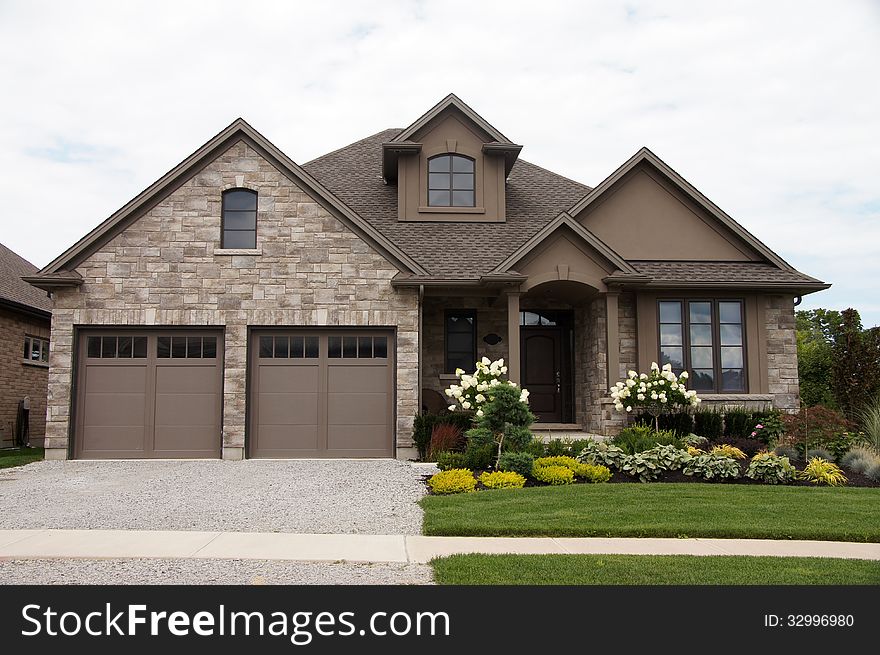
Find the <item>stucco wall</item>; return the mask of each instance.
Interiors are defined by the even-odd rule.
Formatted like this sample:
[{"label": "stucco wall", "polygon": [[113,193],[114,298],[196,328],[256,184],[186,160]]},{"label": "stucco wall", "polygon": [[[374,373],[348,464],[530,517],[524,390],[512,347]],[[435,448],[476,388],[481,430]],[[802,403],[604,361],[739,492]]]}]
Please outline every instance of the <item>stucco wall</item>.
[{"label": "stucco wall", "polygon": [[[240,141],[77,267],[84,280],[82,288],[57,292],[52,327],[53,350],[50,357],[47,445],[53,458],[67,456],[74,325],[217,325],[226,327],[223,429],[224,457],[240,458],[245,441],[247,325],[308,326],[397,326],[397,448],[411,447],[412,419],[417,410],[418,302],[416,290],[394,290],[389,283],[398,270],[250,147]],[[246,187],[258,191],[258,255],[222,255],[215,252],[220,246],[221,192],[230,187]]]},{"label": "stucco wall", "polygon": [[45,427],[48,368],[38,363],[25,363],[23,356],[24,352],[24,340],[26,335],[49,338],[49,320],[42,320],[0,307],[0,390],[0,446],[11,446],[14,442],[14,430],[19,401],[28,395],[30,399],[30,410],[29,421],[31,446],[42,446]]}]

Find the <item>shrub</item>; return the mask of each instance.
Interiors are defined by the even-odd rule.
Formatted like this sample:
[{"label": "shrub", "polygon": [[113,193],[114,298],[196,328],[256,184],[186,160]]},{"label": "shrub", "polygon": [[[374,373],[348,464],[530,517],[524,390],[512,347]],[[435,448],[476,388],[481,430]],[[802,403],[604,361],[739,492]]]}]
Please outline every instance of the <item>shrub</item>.
[{"label": "shrub", "polygon": [[798,478],[818,485],[837,486],[842,486],[846,484],[848,480],[839,467],[835,464],[819,457],[816,457],[809,460],[804,470],[797,474]]},{"label": "shrub", "polygon": [[571,445],[573,440],[567,439],[552,439],[545,443],[545,453],[550,456],[559,456],[571,454],[572,450]]},{"label": "shrub", "polygon": [[715,409],[709,408],[697,410],[694,416],[694,432],[710,440],[717,440],[722,436],[723,430],[723,415]]},{"label": "shrub", "polygon": [[620,468],[623,459],[626,455],[623,450],[616,446],[603,441],[593,440],[589,440],[581,451],[577,458],[581,462],[597,465],[603,465],[609,468],[616,469]]},{"label": "shrub", "polygon": [[502,359],[493,362],[484,356],[480,361],[475,363],[475,370],[474,374],[468,374],[462,369],[456,369],[455,374],[461,383],[452,385],[444,391],[451,403],[449,409],[454,412],[458,409],[475,412],[478,417],[485,408],[485,404],[490,398],[490,392],[496,391],[502,387],[509,387],[517,390],[517,395],[522,402],[526,404],[529,393],[525,390],[520,390],[515,383],[503,378],[507,373],[507,367]]},{"label": "shrub", "polygon": [[673,432],[665,430],[656,432],[649,426],[642,424],[623,429],[617,436],[612,439],[612,443],[630,455],[653,448],[658,445],[670,445],[681,446],[682,442]]},{"label": "shrub", "polygon": [[494,472],[483,472],[480,476],[479,480],[486,488],[493,489],[522,488],[525,484],[526,478],[518,473],[510,471],[496,471]]},{"label": "shrub", "polygon": [[465,443],[464,436],[461,428],[453,424],[447,423],[438,423],[433,426],[428,452],[428,461],[435,460],[438,454],[444,452],[457,452],[463,450]]},{"label": "shrub", "polygon": [[699,455],[703,454],[706,452],[704,450],[697,448],[693,446],[687,446],[686,450],[689,455],[693,457]]},{"label": "shrub", "polygon": [[525,477],[531,477],[534,462],[534,458],[532,454],[524,451],[518,452],[508,452],[503,453],[498,463],[498,469],[501,471],[515,472]]},{"label": "shrub", "polygon": [[834,461],[838,461],[844,454],[857,445],[864,443],[864,436],[855,433],[847,432],[842,432],[832,438],[823,444],[824,449],[831,455]]},{"label": "shrub", "polygon": [[538,458],[534,460],[534,467],[538,468],[542,468],[550,466],[562,466],[571,469],[574,473],[581,464],[575,458],[568,456],[548,456],[546,457]]},{"label": "shrub", "polygon": [[868,469],[876,462],[880,462],[880,458],[871,449],[864,447],[855,447],[843,455],[840,459],[839,463],[842,468],[846,468],[858,474],[865,474]]},{"label": "shrub", "polygon": [[769,453],[765,452],[756,454],[752,459],[745,473],[746,477],[763,482],[767,484],[786,484],[790,482],[794,479],[796,471],[787,457],[782,457]]},{"label": "shrub", "polygon": [[[690,413],[681,411],[658,415],[657,420],[658,429],[674,432],[679,437],[684,437],[694,431],[694,418]],[[640,423],[650,424],[655,420],[650,414],[642,412],[636,417],[636,421]]]},{"label": "shrub", "polygon": [[439,423],[454,425],[464,432],[472,427],[472,414],[464,412],[443,413],[445,414],[421,413],[415,416],[413,427],[413,439],[418,450],[420,459],[426,460],[434,427]]},{"label": "shrub", "polygon": [[723,437],[717,442],[721,445],[728,445],[738,449],[750,457],[761,451],[766,449],[767,444],[754,438],[732,437]]},{"label": "shrub", "polygon": [[872,464],[868,466],[864,473],[867,477],[876,482],[880,482],[880,459],[875,459]]},{"label": "shrub", "polygon": [[709,480],[717,479],[721,480],[726,479],[734,479],[739,477],[741,473],[739,465],[735,459],[719,453],[707,453],[693,458],[684,465],[683,470],[684,474]]},{"label": "shrub", "polygon": [[[665,364],[661,367],[654,361],[649,372],[640,374],[633,370],[628,371],[626,381],[617,382],[609,391],[616,412],[632,412],[634,407],[643,409],[654,417],[680,407],[697,407],[701,401],[696,391],[685,389],[689,375],[686,371],[677,376],[673,371],[670,363]],[[659,428],[655,419],[655,428]]]},{"label": "shrub", "polygon": [[612,475],[610,470],[607,466],[581,463],[575,472],[576,476],[588,482],[595,483],[601,483],[608,482]]},{"label": "shrub", "polygon": [[761,412],[756,412],[752,414],[753,428],[749,437],[756,439],[768,445],[777,441],[784,435],[784,425],[781,416],[781,412],[775,408]]},{"label": "shrub", "polygon": [[492,467],[495,457],[495,445],[490,443],[469,442],[466,450],[464,454],[467,467],[474,470],[484,470]]},{"label": "shrub", "polygon": [[453,469],[457,469],[466,468],[468,460],[465,453],[453,452],[444,452],[438,453],[436,463],[438,468],[442,471]]},{"label": "shrub", "polygon": [[574,479],[574,472],[570,468],[563,466],[535,466],[533,469],[533,477],[537,480],[544,483],[552,485],[560,485],[571,484]]},{"label": "shrub", "polygon": [[521,450],[523,452],[527,452],[536,458],[539,457],[543,457],[546,453],[546,447],[544,443],[541,439],[533,437]]},{"label": "shrub", "polygon": [[682,438],[682,440],[684,445],[698,447],[705,445],[709,440],[705,437],[692,433]]},{"label": "shrub", "polygon": [[813,459],[818,458],[828,461],[834,461],[833,455],[827,450],[823,448],[814,448],[807,451],[805,459],[809,461],[809,460]]},{"label": "shrub", "polygon": [[468,492],[473,492],[476,487],[476,481],[471,470],[465,469],[450,469],[433,475],[428,481],[428,484],[434,494],[450,494]]},{"label": "shrub", "polygon": [[743,438],[749,436],[753,429],[752,413],[742,408],[733,408],[727,410],[724,415],[724,436],[729,437]]},{"label": "shrub", "polygon": [[527,427],[536,420],[525,401],[528,396],[523,396],[518,388],[510,384],[499,384],[486,390],[485,401],[475,415],[474,427],[467,432],[468,440],[482,445],[488,443],[495,447],[495,464],[505,449],[520,450],[534,438]]},{"label": "shrub", "polygon": [[737,460],[746,459],[746,454],[740,449],[729,444],[722,444],[715,446],[711,450],[709,454],[725,456]]},{"label": "shrub", "polygon": [[790,459],[798,459],[801,454],[799,450],[793,446],[779,445],[773,451],[776,455]]},{"label": "shrub", "polygon": [[870,445],[876,453],[880,454],[880,396],[878,396],[865,406],[856,415],[860,427]]},{"label": "shrub", "polygon": [[826,407],[816,406],[807,408],[802,408],[798,414],[786,414],[781,417],[785,427],[785,436],[803,448],[805,443],[809,444],[808,448],[817,447],[825,447],[826,443],[833,440],[841,433],[854,431],[855,426],[846,419],[842,414]]}]

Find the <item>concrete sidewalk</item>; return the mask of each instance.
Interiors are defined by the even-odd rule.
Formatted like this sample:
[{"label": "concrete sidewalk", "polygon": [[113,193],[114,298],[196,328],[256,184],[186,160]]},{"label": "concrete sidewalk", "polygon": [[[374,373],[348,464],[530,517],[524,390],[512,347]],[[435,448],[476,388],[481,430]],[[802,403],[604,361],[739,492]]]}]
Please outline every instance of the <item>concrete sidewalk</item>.
[{"label": "concrete sidewalk", "polygon": [[817,557],[880,560],[880,544],[837,542],[727,539],[583,538],[523,538],[437,537],[394,535],[336,534],[319,535],[280,533],[107,530],[0,530],[0,559],[51,558],[56,559],[153,558],[269,560],[327,562],[426,563],[435,557],[463,553],[700,555],[752,555]]}]

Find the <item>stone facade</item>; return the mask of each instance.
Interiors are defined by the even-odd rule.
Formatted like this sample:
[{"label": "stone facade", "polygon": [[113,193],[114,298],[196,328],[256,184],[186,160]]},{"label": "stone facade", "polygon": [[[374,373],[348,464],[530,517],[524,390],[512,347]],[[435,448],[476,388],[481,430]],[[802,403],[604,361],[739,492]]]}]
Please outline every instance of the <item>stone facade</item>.
[{"label": "stone facade", "polygon": [[[47,457],[67,458],[71,396],[74,325],[225,326],[223,437],[224,458],[241,458],[245,444],[247,329],[249,325],[298,326],[393,326],[397,328],[396,410],[398,455],[404,455],[411,446],[412,423],[418,403],[418,291],[393,289],[389,281],[399,270],[336,219],[323,206],[242,141],[238,142],[75,268],[85,281],[81,288],[55,292],[47,426]],[[237,186],[258,191],[257,254],[241,251],[220,251],[221,191]]]},{"label": "stone facade", "polygon": [[23,360],[25,336],[34,336],[48,339],[50,332],[49,321],[0,307],[0,388],[4,391],[0,397],[0,446],[6,447],[14,444],[14,431],[19,401],[28,396],[30,400],[29,427],[30,443],[34,446],[42,446],[46,427],[46,404],[48,373],[48,365]]},{"label": "stone facade", "polygon": [[767,345],[767,373],[768,389],[773,399],[773,405],[784,411],[798,411],[800,405],[795,310],[792,296],[769,296],[764,296]]}]

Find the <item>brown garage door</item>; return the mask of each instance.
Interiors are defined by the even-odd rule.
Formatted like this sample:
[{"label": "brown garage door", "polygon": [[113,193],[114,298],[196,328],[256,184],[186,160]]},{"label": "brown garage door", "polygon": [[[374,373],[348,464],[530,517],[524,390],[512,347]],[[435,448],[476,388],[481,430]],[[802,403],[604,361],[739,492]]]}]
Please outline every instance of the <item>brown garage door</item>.
[{"label": "brown garage door", "polygon": [[78,373],[75,453],[78,458],[212,458],[220,457],[222,401],[222,335],[218,332],[193,331],[155,332],[87,331],[80,336]]},{"label": "brown garage door", "polygon": [[393,457],[393,333],[389,331],[363,330],[341,331],[255,331],[251,338],[251,387],[249,453],[251,457],[287,458],[308,457]]}]

